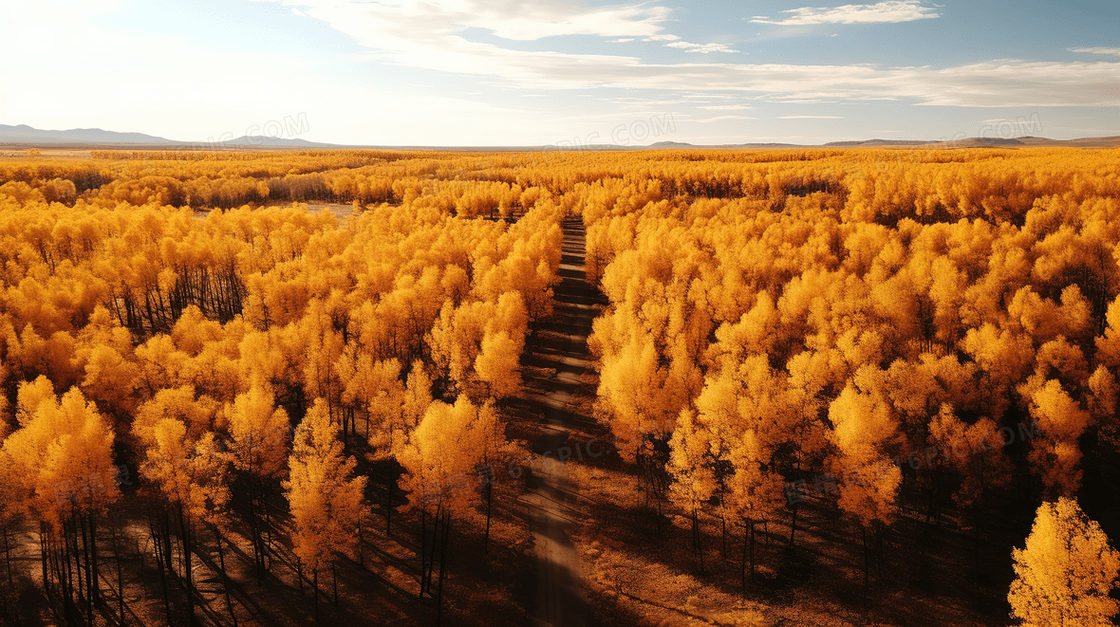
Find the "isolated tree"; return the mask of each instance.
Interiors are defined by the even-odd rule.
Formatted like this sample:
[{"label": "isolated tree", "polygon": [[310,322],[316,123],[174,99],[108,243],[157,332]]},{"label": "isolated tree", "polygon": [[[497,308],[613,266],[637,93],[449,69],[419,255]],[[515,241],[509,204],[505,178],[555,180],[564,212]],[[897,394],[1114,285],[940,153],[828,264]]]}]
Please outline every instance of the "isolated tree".
[{"label": "isolated tree", "polygon": [[1012,582],[1008,597],[1013,616],[1019,619],[1024,627],[1105,627],[1111,625],[1120,605],[1109,596],[1120,577],[1120,552],[1114,549],[1098,523],[1087,518],[1075,499],[1060,497],[1057,502],[1044,502],[1039,508],[1030,534],[1023,549],[1014,549],[1012,553],[1017,579]]},{"label": "isolated tree", "polygon": [[[316,616],[318,620],[318,574],[329,565],[333,574],[335,569],[333,556],[337,552],[352,558],[357,557],[358,527],[364,506],[363,497],[367,477],[352,477],[356,462],[353,457],[344,457],[342,444],[338,439],[338,426],[331,421],[326,401],[317,399],[295,431],[292,453],[289,458],[289,478],[284,484],[294,523],[293,550],[299,560],[301,570],[305,567],[311,569],[315,598]],[[337,603],[337,582],[334,596]]]}]

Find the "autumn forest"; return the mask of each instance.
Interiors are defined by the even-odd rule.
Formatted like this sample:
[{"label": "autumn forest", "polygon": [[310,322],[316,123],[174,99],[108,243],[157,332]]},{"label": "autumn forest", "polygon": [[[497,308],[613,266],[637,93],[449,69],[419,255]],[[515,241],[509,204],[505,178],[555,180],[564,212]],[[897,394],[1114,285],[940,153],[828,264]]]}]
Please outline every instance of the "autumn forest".
[{"label": "autumn forest", "polygon": [[77,156],[22,155],[0,161],[0,624],[25,625],[731,625],[1111,625],[1118,608],[1120,510],[1120,150],[1059,148],[857,149],[475,152],[94,150]]}]

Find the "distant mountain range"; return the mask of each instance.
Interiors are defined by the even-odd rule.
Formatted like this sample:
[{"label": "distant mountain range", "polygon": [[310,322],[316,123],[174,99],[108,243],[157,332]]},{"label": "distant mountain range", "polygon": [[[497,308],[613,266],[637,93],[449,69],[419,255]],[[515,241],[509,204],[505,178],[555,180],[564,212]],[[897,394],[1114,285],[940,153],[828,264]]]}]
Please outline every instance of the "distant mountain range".
[{"label": "distant mountain range", "polygon": [[948,140],[901,140],[873,139],[830,142],[820,146],[785,143],[752,143],[709,145],[698,145],[680,142],[664,141],[645,146],[597,145],[577,147],[537,146],[513,146],[443,147],[421,146],[354,146],[312,142],[296,138],[291,139],[256,136],[244,136],[218,142],[187,142],[133,132],[118,132],[99,129],[41,130],[25,125],[0,125],[0,141],[1,145],[108,147],[124,148],[135,147],[166,147],[183,149],[240,148],[369,148],[392,149],[516,151],[527,150],[595,151],[604,150],[710,149],[738,150],[787,149],[822,147],[871,147],[914,146],[943,148],[990,147],[1029,147],[1052,146],[1106,148],[1120,147],[1120,136],[1100,137],[1060,140],[1027,136],[1015,138],[992,138],[978,137]]},{"label": "distant mountain range", "polygon": [[95,128],[62,130],[43,130],[24,125],[15,126],[0,124],[0,144],[20,144],[48,146],[75,145],[110,146],[139,146],[152,147],[156,146],[209,148],[214,147],[295,147],[299,148],[330,147],[335,145],[296,139],[273,138],[260,136],[243,136],[218,142],[191,142],[175,140],[134,132],[123,132],[109,131]]}]

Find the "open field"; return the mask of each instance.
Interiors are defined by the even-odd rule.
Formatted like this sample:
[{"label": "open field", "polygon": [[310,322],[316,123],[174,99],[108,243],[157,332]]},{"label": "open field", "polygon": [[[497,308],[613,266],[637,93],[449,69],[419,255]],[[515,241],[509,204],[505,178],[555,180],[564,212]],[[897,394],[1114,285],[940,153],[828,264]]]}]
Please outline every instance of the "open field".
[{"label": "open field", "polygon": [[1054,533],[1080,533],[1091,566],[1109,569],[1108,537],[1120,537],[1120,382],[1120,153],[1117,148],[1017,147],[552,152],[41,150],[38,157],[0,147],[0,527],[0,625],[752,625],[1012,625],[1008,596],[1044,503],[1061,503]]}]

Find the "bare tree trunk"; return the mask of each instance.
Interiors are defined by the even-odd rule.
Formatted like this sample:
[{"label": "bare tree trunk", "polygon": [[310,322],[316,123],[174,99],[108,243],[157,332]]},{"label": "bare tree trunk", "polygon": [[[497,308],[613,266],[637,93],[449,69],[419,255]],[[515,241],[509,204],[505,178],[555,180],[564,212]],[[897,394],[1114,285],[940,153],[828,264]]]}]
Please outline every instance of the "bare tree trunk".
[{"label": "bare tree trunk", "polygon": [[693,539],[694,547],[696,548],[699,559],[701,574],[705,573],[704,555],[703,550],[701,533],[699,528],[698,515],[696,506],[693,503],[692,514],[692,521]]},{"label": "bare tree trunk", "polygon": [[756,566],[754,553],[755,543],[755,529],[756,525],[753,519],[750,522],[750,556],[751,576],[751,580],[754,584],[756,577]]},{"label": "bare tree trunk", "polygon": [[[230,580],[226,568],[224,558],[224,550],[222,546],[222,535],[215,525],[213,529],[217,546],[219,559],[219,563],[222,573],[224,595],[226,600],[227,608],[234,626],[237,627],[238,623],[235,611],[232,604],[230,592]],[[300,580],[301,592],[302,590],[302,577]]]},{"label": "bare tree trunk", "polygon": [[869,551],[867,537],[867,531],[866,526],[861,525],[862,536],[864,552],[864,581],[865,585],[864,590],[864,597],[866,602],[869,586]]},{"label": "bare tree trunk", "polygon": [[254,552],[255,569],[257,573],[258,583],[263,581],[264,570],[261,544],[256,500],[255,498],[257,490],[255,485],[257,481],[256,476],[249,476],[249,492],[250,530]]},{"label": "bare tree trunk", "polygon": [[13,578],[11,564],[11,555],[9,539],[9,531],[6,525],[3,529],[5,552],[5,562],[9,581],[9,585],[13,585]]},{"label": "bare tree trunk", "polygon": [[[72,523],[67,525],[63,525],[62,537],[58,538],[62,547],[62,557],[64,557],[65,573],[64,587],[67,616],[71,616],[74,610],[74,569],[72,564],[72,560],[76,560],[76,548],[71,551],[71,546],[70,537],[76,535],[71,531],[66,529],[66,527],[72,527]],[[80,588],[80,569],[78,574],[79,584]],[[76,537],[74,541],[76,545]]]},{"label": "bare tree trunk", "polygon": [[90,625],[92,627],[94,619],[94,607],[99,604],[99,576],[97,562],[96,523],[94,515],[91,511],[87,516],[88,535],[87,558],[87,584],[89,596],[87,605],[89,614]]},{"label": "bare tree trunk", "polygon": [[423,597],[425,590],[426,554],[427,521],[426,510],[421,506],[421,520],[420,567],[420,588],[419,597]]},{"label": "bare tree trunk", "polygon": [[48,553],[46,533],[46,523],[41,521],[39,535],[41,557],[42,577],[44,589],[49,601],[51,589],[51,582],[48,569]]},{"label": "bare tree trunk", "polygon": [[118,541],[118,536],[120,524],[119,517],[113,521],[113,549],[115,556],[118,584],[118,599],[119,621],[121,626],[125,625],[124,593],[123,592],[123,575],[121,563],[121,550]]},{"label": "bare tree trunk", "polygon": [[790,547],[794,547],[794,537],[795,537],[797,517],[799,506],[797,502],[795,502],[792,507],[792,515],[790,529],[790,535],[788,543]]},{"label": "bare tree trunk", "polygon": [[359,563],[364,569],[364,549],[363,526],[363,520],[365,516],[364,506],[362,510],[359,514],[357,522],[357,528],[359,543],[358,542],[359,556]]},{"label": "bare tree trunk", "polygon": [[262,564],[266,572],[268,571],[271,551],[271,537],[272,533],[271,510],[268,503],[267,496],[262,486],[261,495],[262,501],[261,506],[265,514],[265,540],[264,549],[262,552]]},{"label": "bare tree trunk", "polygon": [[313,587],[315,620],[318,625],[320,615],[319,612],[319,601],[318,578],[318,567],[313,570]]},{"label": "bare tree trunk", "polygon": [[439,581],[437,595],[437,626],[440,624],[442,615],[442,594],[448,559],[448,549],[451,523],[449,510],[444,515],[443,525],[442,548],[441,547],[440,562]]},{"label": "bare tree trunk", "polygon": [[172,614],[170,606],[169,592],[166,579],[166,567],[169,567],[170,556],[165,553],[167,546],[163,540],[163,534],[157,531],[157,524],[149,504],[148,508],[149,526],[150,534],[153,538],[157,565],[160,575],[161,585],[166,614],[167,622],[170,626],[172,623]]},{"label": "bare tree trunk", "polygon": [[189,625],[194,625],[195,621],[194,603],[193,566],[191,543],[191,529],[189,516],[184,516],[182,504],[179,504],[178,510],[184,575],[188,605],[187,616]]},{"label": "bare tree trunk", "polygon": [[85,600],[85,596],[84,592],[86,587],[83,571],[83,555],[82,551],[84,547],[79,545],[79,534],[82,535],[83,545],[84,543],[84,533],[85,529],[76,513],[70,520],[71,537],[73,545],[72,553],[77,582],[76,590],[77,594],[77,600],[80,602]]},{"label": "bare tree trunk", "polygon": [[492,481],[487,479],[486,487],[487,499],[487,514],[484,538],[484,554],[488,554],[488,543],[491,524],[492,502]]},{"label": "bare tree trunk", "polygon": [[741,565],[741,588],[744,595],[746,591],[746,575],[748,551],[749,534],[749,530],[746,524],[744,524],[744,535]]},{"label": "bare tree trunk", "polygon": [[393,505],[392,505],[395,482],[392,478],[390,472],[390,476],[388,480],[388,493],[386,510],[386,534],[387,536],[391,535],[391,518],[393,509]]}]

